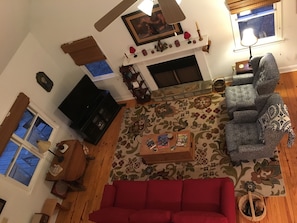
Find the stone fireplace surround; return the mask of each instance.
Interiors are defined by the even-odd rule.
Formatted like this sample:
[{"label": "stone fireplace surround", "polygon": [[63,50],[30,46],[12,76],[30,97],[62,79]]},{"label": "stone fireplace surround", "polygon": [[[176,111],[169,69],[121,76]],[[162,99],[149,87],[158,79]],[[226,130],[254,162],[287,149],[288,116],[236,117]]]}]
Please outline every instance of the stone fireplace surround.
[{"label": "stone fireplace surround", "polygon": [[[162,52],[155,52],[154,54],[150,53],[146,56],[143,56],[140,52],[137,57],[130,56],[130,57],[124,59],[123,66],[132,65],[136,66],[145,81],[152,92],[159,89],[148,69],[147,66],[181,58],[192,55],[195,55],[202,76],[204,81],[212,80],[213,79],[210,73],[207,62],[205,58],[205,54],[202,50],[202,47],[208,44],[208,37],[205,35],[203,35],[203,40],[199,42],[198,38],[193,38],[191,44],[188,44],[187,41],[180,41],[180,47],[177,47],[172,44],[172,48],[168,48]],[[193,40],[197,40],[194,45]]]}]

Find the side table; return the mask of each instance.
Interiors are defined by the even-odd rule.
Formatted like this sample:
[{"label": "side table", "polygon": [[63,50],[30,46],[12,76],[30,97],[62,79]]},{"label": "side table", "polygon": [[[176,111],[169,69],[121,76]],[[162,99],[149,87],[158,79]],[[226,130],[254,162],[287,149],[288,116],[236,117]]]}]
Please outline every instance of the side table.
[{"label": "side table", "polygon": [[88,158],[84,152],[84,145],[77,140],[68,140],[58,143],[57,146],[65,144],[68,145],[68,148],[63,154],[58,148],[55,152],[56,155],[64,157],[63,161],[59,162],[57,157],[55,156],[52,161],[51,166],[58,165],[63,169],[58,175],[52,175],[49,171],[46,176],[46,180],[51,181],[55,181],[62,180],[68,183],[71,188],[74,186],[76,190],[85,190],[84,186],[79,182],[80,178],[84,175],[87,164]]},{"label": "side table", "polygon": [[235,67],[236,71],[236,75],[237,74],[252,73],[253,71],[252,67],[250,67],[249,62],[248,60],[243,60],[245,61],[240,61],[236,62]]}]

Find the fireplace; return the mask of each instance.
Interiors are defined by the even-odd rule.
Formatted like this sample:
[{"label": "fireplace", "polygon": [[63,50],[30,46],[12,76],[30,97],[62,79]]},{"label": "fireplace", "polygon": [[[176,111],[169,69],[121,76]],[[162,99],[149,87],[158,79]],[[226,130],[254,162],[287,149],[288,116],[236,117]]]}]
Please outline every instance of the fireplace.
[{"label": "fireplace", "polygon": [[195,81],[199,81],[203,80],[197,61],[194,55],[181,58],[147,66],[147,67],[151,74],[159,89],[160,88],[177,85],[191,82]]},{"label": "fireplace", "polygon": [[[176,77],[180,77],[179,81],[185,83],[194,80],[194,78],[186,76],[194,71],[200,73],[199,80],[207,81],[213,79],[208,66],[202,47],[208,44],[208,37],[204,34],[202,42],[198,38],[194,38],[191,40],[196,40],[196,44],[188,44],[188,41],[180,40],[180,47],[173,47],[169,48],[162,52],[156,52],[145,56],[139,53],[137,57],[130,56],[124,56],[123,66],[131,65],[135,65],[145,81],[150,90],[153,91],[157,90],[163,87],[159,87],[156,83],[157,79],[166,79],[161,82],[160,86],[164,86],[170,82],[171,85],[175,80],[176,82]],[[164,78],[164,76],[160,74],[155,75],[155,80],[149,69],[149,67],[165,62],[175,60],[181,58],[188,57],[191,56],[196,59],[197,67],[199,68],[190,67],[192,68],[181,68],[186,70],[184,75],[180,75],[175,73],[169,72],[171,75],[171,81],[168,77]],[[178,37],[172,37],[172,39],[168,38],[167,42],[174,41]],[[200,74],[203,77],[200,80]],[[141,51],[141,49],[138,50]]]}]

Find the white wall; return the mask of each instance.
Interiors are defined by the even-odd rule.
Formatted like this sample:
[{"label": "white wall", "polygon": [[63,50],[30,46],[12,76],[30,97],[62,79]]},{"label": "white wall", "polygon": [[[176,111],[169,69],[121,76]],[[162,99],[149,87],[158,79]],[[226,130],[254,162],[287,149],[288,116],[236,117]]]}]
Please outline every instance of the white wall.
[{"label": "white wall", "polygon": [[13,0],[15,1],[7,0],[0,0],[0,25],[1,29],[0,36],[1,49],[0,52],[0,75],[14,54],[29,31],[29,13],[30,13],[29,9],[30,3],[29,5],[30,0]]},{"label": "white wall", "polygon": [[[24,41],[0,76],[0,103],[1,101],[0,117],[1,123],[17,96],[19,92],[24,92],[34,104],[57,124],[59,128],[55,138],[54,144],[58,141],[77,137],[69,129],[66,124],[65,117],[56,109],[61,99],[60,93],[64,94],[63,90],[65,81],[64,73],[38,43],[32,34],[28,34]],[[41,170],[39,173],[38,179],[31,193],[25,191],[5,180],[3,175],[0,175],[0,198],[5,199],[7,203],[0,217],[0,223],[2,218],[7,217],[10,223],[25,223],[29,222],[34,212],[40,212],[45,199],[51,196],[50,191],[53,183],[45,181],[45,176],[52,157],[49,152],[46,158],[41,160]],[[54,83],[52,91],[48,93],[36,82],[35,74],[40,71],[43,71],[51,78]]]},{"label": "white wall", "polygon": [[[75,40],[89,35],[93,36],[109,60],[115,72],[119,74],[118,69],[121,65],[125,52],[129,54],[128,50],[130,46],[136,46],[131,36],[120,17],[118,18],[102,32],[98,32],[93,26],[96,21],[105,13],[121,1],[120,0],[102,1],[89,1],[86,5],[84,1],[76,0],[53,1],[41,0],[32,0],[31,25],[31,31],[50,55],[71,74],[72,73],[81,72],[79,68],[75,66],[70,57],[61,51],[60,45],[66,42]],[[186,20],[182,21],[181,25],[184,31],[189,31],[193,36],[197,34],[195,24],[197,20],[202,34],[207,34],[212,42],[209,55],[206,52],[206,58],[212,74],[213,78],[231,76],[232,72],[232,66],[237,61],[249,58],[249,53],[248,48],[234,53],[233,36],[230,19],[229,12],[225,6],[225,0],[202,1],[192,0],[184,0],[180,5],[186,16]],[[297,43],[296,2],[295,0],[282,1],[283,7],[283,32],[285,40],[279,43],[258,47],[253,47],[253,56],[262,55],[267,52],[272,52],[275,56],[281,70],[296,69],[297,59],[294,49]],[[120,77],[108,80],[97,82],[97,87],[109,89],[116,100],[120,100],[131,95],[126,88]],[[124,15],[137,10],[138,1],[123,14]],[[146,48],[153,48],[154,43],[139,46],[139,50]]]}]

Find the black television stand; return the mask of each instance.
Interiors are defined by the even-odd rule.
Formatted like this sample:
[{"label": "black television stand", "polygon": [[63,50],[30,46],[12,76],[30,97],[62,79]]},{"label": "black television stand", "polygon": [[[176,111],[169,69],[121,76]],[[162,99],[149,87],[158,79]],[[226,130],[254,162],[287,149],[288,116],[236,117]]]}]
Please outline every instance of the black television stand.
[{"label": "black television stand", "polygon": [[109,91],[102,91],[98,101],[96,102],[98,103],[88,116],[78,122],[72,122],[70,127],[74,129],[80,133],[84,139],[86,141],[95,145],[97,144],[104,134],[120,110],[122,106],[117,103],[110,94]]}]

